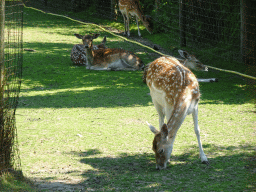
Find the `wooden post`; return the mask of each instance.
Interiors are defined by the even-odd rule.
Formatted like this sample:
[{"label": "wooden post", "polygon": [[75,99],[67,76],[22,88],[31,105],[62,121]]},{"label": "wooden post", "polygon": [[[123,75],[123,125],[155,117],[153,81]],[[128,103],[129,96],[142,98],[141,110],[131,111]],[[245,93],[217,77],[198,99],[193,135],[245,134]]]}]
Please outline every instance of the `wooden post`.
[{"label": "wooden post", "polygon": [[180,0],[179,3],[179,18],[180,34],[180,47],[186,47],[186,24],[185,9],[185,4],[184,0]]},{"label": "wooden post", "polygon": [[254,0],[240,0],[240,4],[241,24],[241,54],[243,63],[247,65],[251,65],[256,66],[256,32],[255,28],[256,18],[256,13],[255,9],[256,5],[256,1]]},{"label": "wooden post", "polygon": [[0,173],[5,167],[5,157],[3,149],[4,143],[4,118],[3,114],[4,104],[4,37],[5,19],[5,0],[0,0]]}]

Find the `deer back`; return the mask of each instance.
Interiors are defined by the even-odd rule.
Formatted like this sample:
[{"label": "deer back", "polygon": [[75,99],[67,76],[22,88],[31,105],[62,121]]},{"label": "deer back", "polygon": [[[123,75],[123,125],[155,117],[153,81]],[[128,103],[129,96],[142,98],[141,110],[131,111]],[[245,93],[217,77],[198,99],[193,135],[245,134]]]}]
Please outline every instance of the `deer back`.
[{"label": "deer back", "polygon": [[80,44],[75,44],[77,45],[74,45],[71,51],[71,56],[70,54],[71,61],[72,61],[74,65],[86,65],[86,53],[84,49],[84,45]]},{"label": "deer back", "polygon": [[[200,95],[199,92],[199,88],[197,80],[195,76],[189,69],[184,66],[176,59],[172,57],[160,57],[151,63],[148,67],[146,77],[146,82],[148,86],[153,92],[157,90],[163,92],[162,97],[164,97],[165,103],[173,106],[177,103],[182,102],[180,101],[186,98],[190,98],[190,94],[192,93],[192,96],[199,99]],[[161,99],[163,98],[158,98]]]},{"label": "deer back", "polygon": [[[92,66],[104,68],[108,67],[119,68],[133,68],[137,70],[139,70],[143,69],[144,65],[140,58],[133,53],[129,51],[123,49],[115,48],[106,48],[108,49],[103,49],[93,50],[91,56],[94,58],[90,61],[92,61]],[[89,56],[88,59],[90,59]]]}]

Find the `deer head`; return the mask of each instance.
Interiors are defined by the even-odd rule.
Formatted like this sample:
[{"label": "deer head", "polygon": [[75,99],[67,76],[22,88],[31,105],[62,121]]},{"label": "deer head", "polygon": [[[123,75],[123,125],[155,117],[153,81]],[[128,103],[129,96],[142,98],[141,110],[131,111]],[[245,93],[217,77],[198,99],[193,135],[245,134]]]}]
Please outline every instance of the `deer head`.
[{"label": "deer head", "polygon": [[153,145],[152,150],[155,152],[156,168],[161,170],[166,168],[167,164],[170,154],[170,143],[167,141],[171,141],[168,138],[168,131],[167,126],[165,123],[162,127],[160,131],[159,131],[153,126],[149,124],[148,125],[150,129],[155,135],[153,142]]},{"label": "deer head", "polygon": [[84,45],[88,45],[88,43],[91,39],[95,39],[99,37],[101,35],[99,34],[85,35],[83,36],[79,34],[74,34],[78,39],[82,39]]},{"label": "deer head", "polygon": [[183,64],[186,67],[190,69],[193,69],[199,71],[208,71],[208,68],[204,65],[198,60],[196,59],[194,55],[191,55],[187,52],[182,50],[178,50],[179,53],[185,60]]},{"label": "deer head", "polygon": [[145,15],[143,25],[144,23],[144,25],[149,33],[152,34],[153,33],[154,25],[153,24],[152,17],[148,15]]}]

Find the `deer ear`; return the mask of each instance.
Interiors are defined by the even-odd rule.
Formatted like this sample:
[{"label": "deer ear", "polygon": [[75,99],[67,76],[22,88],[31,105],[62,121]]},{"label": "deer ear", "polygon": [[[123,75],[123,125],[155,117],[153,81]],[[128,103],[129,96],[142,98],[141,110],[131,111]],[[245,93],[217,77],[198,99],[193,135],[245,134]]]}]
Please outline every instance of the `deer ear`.
[{"label": "deer ear", "polygon": [[105,44],[106,42],[106,37],[105,35],[101,43],[101,44]]},{"label": "deer ear", "polygon": [[82,35],[78,34],[74,34],[78,39],[82,39],[84,37]]},{"label": "deer ear", "polygon": [[168,129],[166,124],[164,124],[161,129],[161,134],[162,138],[163,138],[167,139],[168,137]]},{"label": "deer ear", "polygon": [[178,51],[181,56],[182,57],[186,59],[188,59],[190,56],[191,55],[187,52],[182,50],[178,50]]},{"label": "deer ear", "polygon": [[157,134],[159,131],[153,126],[147,122],[146,122],[148,125],[151,131],[155,134]]}]

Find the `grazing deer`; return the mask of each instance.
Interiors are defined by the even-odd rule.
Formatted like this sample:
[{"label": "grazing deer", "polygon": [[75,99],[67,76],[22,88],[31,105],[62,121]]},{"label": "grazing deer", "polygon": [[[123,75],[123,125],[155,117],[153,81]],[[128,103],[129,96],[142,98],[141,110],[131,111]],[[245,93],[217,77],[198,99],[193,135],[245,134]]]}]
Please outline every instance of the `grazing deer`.
[{"label": "grazing deer", "polygon": [[93,41],[94,37],[89,35],[87,35],[86,40],[84,43],[86,51],[87,67],[87,69],[96,70],[116,70],[114,71],[121,70],[142,70],[144,69],[144,65],[140,58],[133,53],[129,51],[117,48],[110,48],[94,50],[93,47]]},{"label": "grazing deer", "polygon": [[[200,132],[198,124],[198,104],[200,96],[198,81],[193,73],[176,59],[173,57],[160,57],[151,63],[148,68],[146,76],[146,82],[150,90],[151,97],[159,116],[159,125],[160,131],[148,123],[150,129],[155,135],[153,142],[153,151],[155,152],[156,164],[156,169],[162,169],[166,168],[167,163],[171,155],[176,134],[186,116],[192,113],[194,124],[194,130],[196,134],[198,142],[201,160],[204,163],[208,164],[208,160],[203,150],[200,138]],[[167,120],[167,124],[164,123],[165,115]]]},{"label": "grazing deer", "polygon": [[[191,55],[187,52],[182,50],[178,50],[179,54],[185,59],[180,59],[173,57],[167,57],[169,58],[178,60],[179,63],[186,67],[190,69],[193,69],[197,71],[208,71],[208,68],[201,63],[200,61],[195,58],[195,56]],[[147,70],[149,66],[152,63],[150,63],[146,65],[144,69],[143,80],[144,83],[146,83]]]},{"label": "grazing deer", "polygon": [[119,9],[123,16],[124,20],[125,30],[124,35],[130,36],[129,25],[129,15],[137,17],[136,18],[136,19],[138,30],[138,34],[140,38],[141,36],[141,34],[139,28],[139,24],[138,19],[140,19],[147,30],[151,35],[153,31],[153,27],[152,18],[149,16],[144,16],[139,0],[119,0]]},{"label": "grazing deer", "polygon": [[[84,44],[83,44],[77,44],[73,46],[70,57],[72,62],[76,65],[86,65],[86,53],[84,48]],[[105,36],[102,42],[98,45],[94,45],[93,48],[94,50],[98,49],[102,49],[106,48],[105,46],[106,40],[106,36]],[[86,39],[88,38],[87,36],[83,36],[78,34],[74,34],[78,39],[82,39],[85,44],[86,44]],[[94,38],[96,38],[101,34],[96,34],[95,33]]]}]

